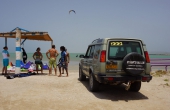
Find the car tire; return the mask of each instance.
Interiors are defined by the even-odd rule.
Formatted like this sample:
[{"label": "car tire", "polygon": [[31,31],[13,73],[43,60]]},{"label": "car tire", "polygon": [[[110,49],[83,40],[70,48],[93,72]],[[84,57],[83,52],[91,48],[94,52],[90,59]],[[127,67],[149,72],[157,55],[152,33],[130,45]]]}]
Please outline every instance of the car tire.
[{"label": "car tire", "polygon": [[132,83],[131,84],[129,90],[129,91],[138,92],[140,90],[141,86],[141,81],[136,81]]},{"label": "car tire", "polygon": [[86,79],[86,77],[83,73],[81,67],[79,67],[79,80],[81,81],[85,81]]},{"label": "car tire", "polygon": [[95,78],[93,74],[91,73],[89,77],[89,87],[91,92],[95,92],[99,90],[99,83]]},{"label": "car tire", "polygon": [[146,67],[146,63],[145,58],[141,55],[135,52],[134,52],[127,54],[124,58],[122,62],[122,69],[128,74],[134,76],[139,75],[144,71]]}]

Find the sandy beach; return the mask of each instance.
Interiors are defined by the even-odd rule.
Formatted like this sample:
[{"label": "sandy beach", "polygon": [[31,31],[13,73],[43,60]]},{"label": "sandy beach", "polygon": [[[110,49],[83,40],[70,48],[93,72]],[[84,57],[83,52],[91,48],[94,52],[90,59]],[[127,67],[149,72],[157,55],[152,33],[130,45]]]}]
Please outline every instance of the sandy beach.
[{"label": "sandy beach", "polygon": [[118,110],[158,110],[168,110],[170,107],[169,105],[170,101],[170,74],[163,75],[162,77],[155,77],[148,83],[145,82],[143,83],[140,91],[136,93],[134,92],[130,92],[125,90],[125,86],[121,85],[122,86],[112,86],[100,85],[100,91],[95,93],[90,92],[88,88],[88,79],[82,82],[78,80],[78,69],[76,70],[69,70],[69,77],[65,77],[66,73],[61,77],[54,76],[54,71],[52,76],[47,76],[48,71],[43,71],[46,73],[42,75],[34,75],[27,77],[10,79],[6,79],[4,76],[0,75],[0,110],[58,110],[88,110],[86,109],[95,110],[109,110],[113,109]]}]

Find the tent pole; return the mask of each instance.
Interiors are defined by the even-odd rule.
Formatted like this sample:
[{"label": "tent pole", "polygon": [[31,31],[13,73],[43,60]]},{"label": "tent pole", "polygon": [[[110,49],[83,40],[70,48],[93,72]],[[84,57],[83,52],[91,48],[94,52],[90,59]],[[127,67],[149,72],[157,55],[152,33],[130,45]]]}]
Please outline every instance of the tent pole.
[{"label": "tent pole", "polygon": [[16,28],[16,61],[15,74],[20,74],[20,73],[21,63],[20,65],[21,61],[21,30],[18,28]]},{"label": "tent pole", "polygon": [[7,46],[7,37],[5,37],[5,46]]}]

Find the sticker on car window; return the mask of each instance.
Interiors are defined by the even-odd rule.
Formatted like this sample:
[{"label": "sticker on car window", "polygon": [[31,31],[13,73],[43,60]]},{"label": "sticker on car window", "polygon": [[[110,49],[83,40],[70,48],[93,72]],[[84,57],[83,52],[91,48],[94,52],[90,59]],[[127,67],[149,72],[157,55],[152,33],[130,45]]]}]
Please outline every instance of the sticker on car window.
[{"label": "sticker on car window", "polygon": [[113,46],[122,46],[124,44],[121,42],[111,42],[110,45]]}]

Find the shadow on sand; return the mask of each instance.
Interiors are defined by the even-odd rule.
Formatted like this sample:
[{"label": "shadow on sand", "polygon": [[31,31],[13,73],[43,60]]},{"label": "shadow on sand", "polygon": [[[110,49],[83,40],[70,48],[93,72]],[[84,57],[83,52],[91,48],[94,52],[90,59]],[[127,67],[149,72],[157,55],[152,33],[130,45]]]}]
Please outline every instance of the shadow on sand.
[{"label": "shadow on sand", "polygon": [[[15,78],[20,78],[32,76],[41,76],[39,75],[44,76],[49,74],[45,73],[42,73],[44,74],[39,73],[38,74],[34,74],[26,76],[18,77],[18,76]],[[10,73],[9,73],[6,75],[2,75],[2,74],[1,72],[0,76],[5,76],[3,77],[10,76],[14,76],[16,74],[12,72]],[[23,73],[25,72],[21,73],[22,74],[29,74],[27,72]]]},{"label": "shadow on sand", "polygon": [[80,81],[86,88],[89,92],[90,92],[96,97],[100,99],[105,99],[109,100],[116,101],[122,100],[127,102],[131,100],[144,100],[148,99],[148,97],[139,92],[133,92],[125,90],[125,86],[124,85],[116,86],[110,85],[100,84],[99,91],[97,92],[91,92],[89,89],[89,79],[86,79],[86,81]]}]

